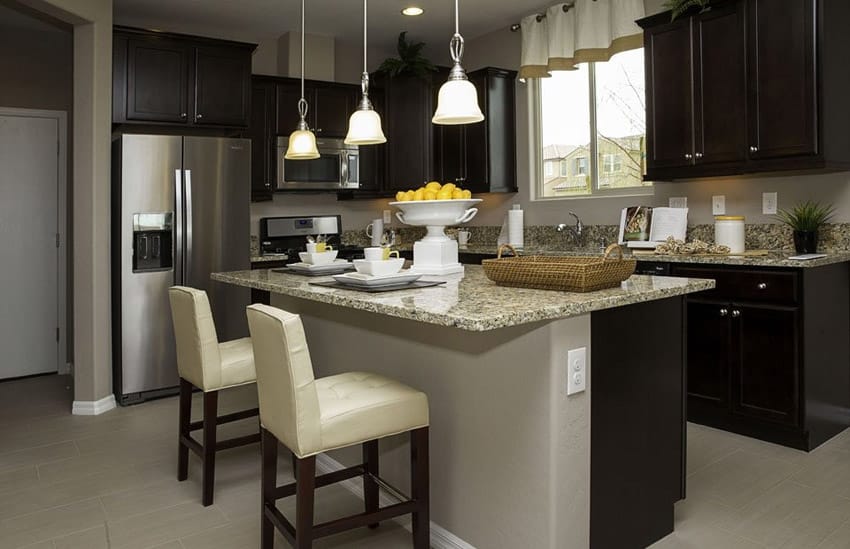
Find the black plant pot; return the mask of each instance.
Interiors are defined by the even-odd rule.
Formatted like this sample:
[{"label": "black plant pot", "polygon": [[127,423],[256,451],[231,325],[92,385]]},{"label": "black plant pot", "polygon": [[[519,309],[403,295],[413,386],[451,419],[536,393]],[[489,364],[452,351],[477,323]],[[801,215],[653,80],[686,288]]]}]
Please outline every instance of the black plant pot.
[{"label": "black plant pot", "polygon": [[794,243],[795,249],[797,253],[816,253],[818,244],[818,231],[799,231],[795,230],[793,233]]}]

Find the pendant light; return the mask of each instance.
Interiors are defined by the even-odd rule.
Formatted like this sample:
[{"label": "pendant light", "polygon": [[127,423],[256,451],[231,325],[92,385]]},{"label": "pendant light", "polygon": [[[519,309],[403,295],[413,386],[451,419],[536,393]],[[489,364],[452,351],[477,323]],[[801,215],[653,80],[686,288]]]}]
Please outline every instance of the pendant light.
[{"label": "pendant light", "polygon": [[316,137],[309,128],[306,121],[306,117],[308,110],[308,104],[305,98],[304,72],[305,58],[305,13],[304,0],[302,0],[301,5],[301,96],[298,102],[298,109],[300,117],[296,130],[290,135],[288,148],[285,154],[285,159],[290,160],[307,160],[319,158],[319,154],[316,143]]},{"label": "pendant light", "polygon": [[453,64],[447,80],[441,87],[439,91],[437,108],[432,120],[433,124],[448,125],[468,124],[482,121],[484,117],[479,107],[477,92],[474,86],[468,79],[465,71],[461,65],[464,46],[464,41],[459,32],[458,0],[455,0],[455,32],[450,42],[450,52]]},{"label": "pendant light", "polygon": [[368,145],[386,143],[386,138],[382,130],[380,116],[374,109],[368,96],[369,82],[369,76],[367,68],[367,19],[368,9],[367,4],[368,0],[363,0],[363,72],[361,78],[362,97],[357,109],[350,117],[348,133],[344,141],[346,144],[359,145]]}]

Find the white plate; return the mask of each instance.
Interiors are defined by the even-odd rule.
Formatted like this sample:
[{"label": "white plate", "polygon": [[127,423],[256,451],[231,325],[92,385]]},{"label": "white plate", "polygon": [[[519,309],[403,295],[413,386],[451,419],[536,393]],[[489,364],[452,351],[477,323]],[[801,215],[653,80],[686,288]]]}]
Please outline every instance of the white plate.
[{"label": "white plate", "polygon": [[335,261],[325,264],[315,265],[317,264],[302,263],[293,263],[285,266],[293,271],[298,271],[314,273],[325,271],[337,271],[342,268],[353,267],[353,264],[347,260],[341,259],[336,259]]},{"label": "white plate", "polygon": [[414,274],[409,272],[409,269],[395,274],[383,276],[376,276],[366,275],[359,273],[347,273],[333,276],[334,280],[342,284],[359,287],[372,288],[394,285],[398,285],[413,282],[421,278],[422,274]]}]

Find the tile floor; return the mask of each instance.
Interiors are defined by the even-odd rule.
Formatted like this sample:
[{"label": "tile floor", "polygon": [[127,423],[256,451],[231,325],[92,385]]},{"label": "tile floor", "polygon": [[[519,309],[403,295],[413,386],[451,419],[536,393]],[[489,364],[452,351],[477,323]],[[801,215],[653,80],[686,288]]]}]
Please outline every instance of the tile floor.
[{"label": "tile floor", "polygon": [[[54,376],[0,383],[0,549],[254,549],[258,548],[259,464],[257,447],[247,447],[218,454],[216,503],[207,509],[200,505],[200,467],[195,459],[190,462],[190,480],[179,484],[175,479],[176,397],[115,410],[97,417],[76,417],[69,414],[71,395],[68,378]],[[651,547],[655,549],[793,548],[850,549],[850,430],[809,454],[691,424],[688,450],[689,498],[676,506],[676,531]],[[396,523],[388,523],[375,531],[359,530],[326,539],[317,547],[390,549],[410,547],[409,533]],[[318,521],[361,510],[362,502],[340,487],[320,489],[317,504]],[[223,412],[236,410],[256,401],[249,387],[225,393],[221,399]],[[249,432],[257,424],[251,420],[221,427],[223,437]],[[280,482],[290,477],[288,457],[281,456]],[[288,515],[292,508],[288,500],[281,507]],[[195,418],[200,411],[200,399],[195,398]],[[281,538],[276,546],[288,547]]]}]

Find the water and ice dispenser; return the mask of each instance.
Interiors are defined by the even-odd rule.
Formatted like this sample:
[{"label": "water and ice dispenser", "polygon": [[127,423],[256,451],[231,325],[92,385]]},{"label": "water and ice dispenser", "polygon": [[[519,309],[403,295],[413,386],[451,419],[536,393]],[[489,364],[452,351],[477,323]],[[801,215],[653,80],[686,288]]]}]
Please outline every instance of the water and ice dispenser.
[{"label": "water and ice dispenser", "polygon": [[165,213],[138,213],[133,215],[133,273],[168,270],[173,267],[174,248],[172,212]]}]

